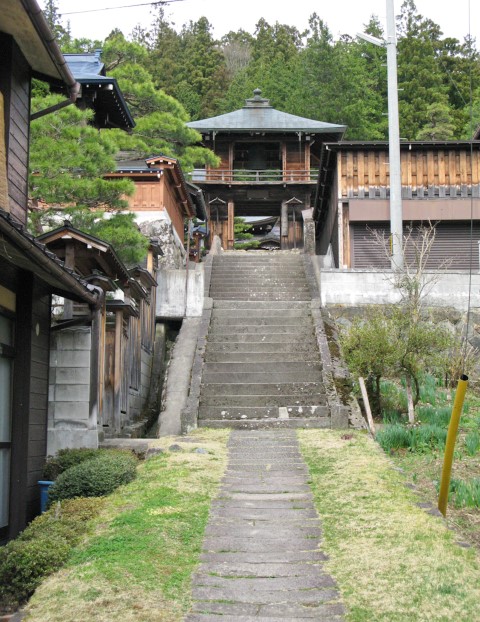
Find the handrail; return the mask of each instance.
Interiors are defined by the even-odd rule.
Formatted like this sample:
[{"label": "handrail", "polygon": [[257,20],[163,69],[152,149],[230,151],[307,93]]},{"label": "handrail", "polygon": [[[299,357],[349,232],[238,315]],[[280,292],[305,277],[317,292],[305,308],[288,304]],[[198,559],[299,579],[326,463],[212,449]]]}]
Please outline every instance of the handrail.
[{"label": "handrail", "polygon": [[251,170],[247,169],[195,169],[188,175],[193,182],[248,183],[295,182],[316,182],[318,175],[318,169],[306,169],[302,170],[294,169],[283,171],[279,169]]}]

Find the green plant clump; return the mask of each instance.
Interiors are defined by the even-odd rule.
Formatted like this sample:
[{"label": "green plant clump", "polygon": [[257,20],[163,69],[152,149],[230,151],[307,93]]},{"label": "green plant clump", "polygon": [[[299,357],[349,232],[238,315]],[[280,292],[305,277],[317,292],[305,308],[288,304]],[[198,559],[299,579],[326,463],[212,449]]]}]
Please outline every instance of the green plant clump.
[{"label": "green plant clump", "polygon": [[477,453],[480,448],[480,433],[476,430],[472,430],[474,431],[469,432],[465,438],[465,447],[467,452],[469,456],[473,456]]},{"label": "green plant clump", "polygon": [[44,479],[53,481],[56,480],[59,475],[68,469],[85,461],[96,457],[110,450],[87,448],[60,449],[54,457],[49,457],[45,465],[43,473]]},{"label": "green plant clump", "polygon": [[14,610],[29,598],[43,578],[57,570],[67,561],[72,547],[76,545],[87,530],[89,521],[98,514],[103,503],[101,499],[75,499],[66,501],[38,517],[23,531],[19,537],[0,549],[0,610],[9,611]]},{"label": "green plant clump", "polygon": [[49,491],[49,503],[64,499],[79,497],[96,497],[109,494],[121,485],[128,483],[135,478],[138,460],[133,453],[124,451],[113,451],[109,450],[95,458],[83,462],[68,469],[59,476]]},{"label": "green plant clump", "polygon": [[403,448],[409,448],[411,439],[410,438],[409,430],[400,424],[385,425],[381,430],[379,430],[376,436],[377,441],[386,452]]},{"label": "green plant clump", "polygon": [[442,427],[447,428],[449,424],[451,415],[451,406],[436,407],[430,406],[422,406],[417,409],[418,418],[421,422],[439,426]]},{"label": "green plant clump", "polygon": [[390,425],[386,425],[376,434],[376,439],[383,449],[387,452],[394,451],[400,449],[408,449],[414,452],[419,452],[430,451],[436,449],[440,450],[444,448],[447,433],[445,429],[437,425],[431,424],[422,425],[418,427],[410,428],[405,427],[400,424],[394,424]]},{"label": "green plant clump", "polygon": [[450,485],[450,491],[454,496],[453,501],[456,508],[463,507],[480,508],[480,478],[474,478],[468,481],[452,479]]}]

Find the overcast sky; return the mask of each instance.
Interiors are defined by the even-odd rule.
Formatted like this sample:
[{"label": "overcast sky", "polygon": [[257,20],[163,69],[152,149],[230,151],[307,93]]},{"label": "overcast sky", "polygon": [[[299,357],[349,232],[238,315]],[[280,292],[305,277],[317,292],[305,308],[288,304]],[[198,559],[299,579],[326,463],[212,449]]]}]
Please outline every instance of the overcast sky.
[{"label": "overcast sky", "polygon": [[[190,20],[196,21],[200,16],[206,16],[214,28],[214,36],[218,38],[231,30],[243,29],[252,32],[258,20],[262,17],[272,24],[276,21],[295,26],[302,31],[308,27],[308,18],[314,11],[326,22],[335,37],[344,33],[355,35],[369,19],[372,14],[377,15],[385,27],[386,0],[322,0],[298,0],[294,3],[280,0],[176,0],[165,7],[167,17],[176,24],[177,29]],[[114,27],[119,27],[127,36],[137,23],[148,27],[151,21],[150,7],[146,6],[100,11],[92,10],[113,7],[143,4],[145,0],[73,0],[57,0],[57,5],[65,23],[69,20],[73,36],[94,39],[104,39]],[[469,33],[477,39],[477,46],[480,46],[480,2],[476,0],[456,0],[454,4],[440,0],[416,0],[418,12],[439,24],[445,36],[452,36],[461,40]],[[395,11],[398,15],[403,0],[395,0]],[[67,14],[79,10],[92,12],[77,14]],[[41,7],[44,2],[40,0]]]}]

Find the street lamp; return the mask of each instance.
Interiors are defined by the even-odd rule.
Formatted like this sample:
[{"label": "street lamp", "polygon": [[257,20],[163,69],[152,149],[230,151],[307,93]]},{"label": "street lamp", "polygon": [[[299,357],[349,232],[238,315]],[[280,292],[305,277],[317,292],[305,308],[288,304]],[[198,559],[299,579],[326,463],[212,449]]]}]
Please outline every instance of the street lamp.
[{"label": "street lamp", "polygon": [[403,223],[402,210],[401,187],[400,143],[399,130],[398,94],[397,75],[397,59],[394,5],[393,0],[386,0],[387,36],[385,41],[364,33],[357,33],[357,36],[375,45],[386,46],[387,52],[388,98],[389,152],[390,194],[390,225],[392,241],[391,267],[394,270],[403,268]]}]

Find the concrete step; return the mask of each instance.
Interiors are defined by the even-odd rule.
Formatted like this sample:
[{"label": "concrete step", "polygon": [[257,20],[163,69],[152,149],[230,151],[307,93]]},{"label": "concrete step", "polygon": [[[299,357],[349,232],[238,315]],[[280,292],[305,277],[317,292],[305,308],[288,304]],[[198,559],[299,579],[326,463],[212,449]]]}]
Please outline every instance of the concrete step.
[{"label": "concrete step", "polygon": [[235,301],[215,300],[213,304],[214,310],[229,310],[233,309],[244,310],[260,310],[262,309],[267,310],[271,309],[276,310],[305,309],[310,309],[310,302],[306,301],[283,301],[279,302],[275,301]]},{"label": "concrete step", "polygon": [[[232,335],[227,332],[221,333],[217,328],[217,334],[208,336],[208,344],[216,343],[227,344],[257,343],[258,344],[266,343],[287,344],[284,348],[290,348],[292,344],[299,344],[299,339],[302,335],[301,331],[295,330],[287,332],[275,332],[265,333],[245,332]],[[300,341],[300,344],[304,345],[305,341]],[[309,341],[311,338],[310,333],[308,333]],[[305,332],[302,336],[306,336]]]},{"label": "concrete step", "polygon": [[256,334],[265,337],[272,334],[294,334],[305,339],[313,339],[313,324],[304,326],[293,323],[285,325],[245,324],[220,324],[212,323],[210,329],[213,333],[208,337],[229,336],[233,336],[237,335],[238,337],[249,334]]},{"label": "concrete step", "polygon": [[208,362],[204,363],[204,373],[217,373],[222,374],[229,373],[233,374],[242,373],[254,373],[258,374],[271,373],[281,373],[285,372],[289,373],[312,372],[321,372],[322,368],[321,364],[310,362],[305,362],[221,362]]},{"label": "concrete step", "polygon": [[253,308],[249,309],[224,309],[214,308],[212,312],[212,319],[216,320],[220,320],[224,319],[230,321],[234,319],[250,319],[257,318],[267,320],[273,319],[272,320],[289,318],[298,319],[309,318],[311,322],[311,313],[309,308],[303,307],[304,308],[292,309],[257,309]]},{"label": "concrete step", "polygon": [[244,316],[236,317],[233,313],[231,317],[213,318],[210,325],[210,330],[216,330],[217,327],[231,327],[233,331],[238,329],[238,327],[248,326],[263,327],[284,327],[289,329],[296,326],[305,329],[310,326],[313,331],[313,325],[311,320],[307,315],[299,318],[286,316],[286,317],[279,316],[275,317],[266,316],[262,317],[248,317]]},{"label": "concrete step", "polygon": [[266,292],[259,290],[255,292],[224,292],[220,293],[210,292],[209,295],[210,297],[222,300],[236,300],[253,301],[257,300],[262,301],[308,301],[311,299],[310,295],[304,292],[286,293],[277,291],[273,292]]},{"label": "concrete step", "polygon": [[282,295],[287,295],[287,300],[291,296],[310,295],[308,288],[303,286],[293,286],[289,287],[279,286],[270,287],[261,283],[256,286],[254,282],[244,287],[240,287],[232,285],[224,286],[212,285],[210,288],[210,297],[215,298],[222,298],[222,295],[238,295],[239,297],[242,295],[256,295],[260,294],[267,295],[271,297],[275,296],[278,298]]},{"label": "concrete step", "polygon": [[326,395],[320,391],[316,393],[312,392],[304,395],[269,394],[261,395],[216,395],[210,396],[206,395],[202,395],[200,399],[200,407],[205,409],[209,408],[214,409],[218,407],[224,409],[227,402],[229,407],[265,407],[284,406],[287,404],[297,407],[302,406],[308,407],[312,404],[326,406],[327,402]]},{"label": "concrete step", "polygon": [[278,292],[294,292],[309,291],[306,284],[296,282],[289,286],[287,285],[270,285],[261,280],[257,283],[253,280],[243,285],[236,285],[235,283],[229,282],[225,284],[217,284],[213,279],[210,285],[210,292],[250,292],[259,289],[260,291],[277,293]]},{"label": "concrete step", "polygon": [[199,419],[227,420],[244,419],[289,418],[301,418],[308,419],[318,417],[327,417],[329,414],[328,407],[324,405],[286,406],[271,406],[237,407],[229,405],[222,407],[214,407],[200,406],[199,413]]},{"label": "concrete step", "polygon": [[206,351],[207,356],[218,353],[233,354],[255,354],[270,353],[284,357],[293,354],[306,357],[308,361],[310,356],[319,354],[316,342],[303,342],[293,339],[291,343],[281,342],[256,341],[244,342],[236,342],[220,340],[213,342],[207,342]]},{"label": "concrete step", "polygon": [[322,382],[315,380],[302,380],[292,379],[289,381],[278,381],[265,378],[258,378],[258,382],[234,382],[228,381],[210,382],[206,380],[201,389],[201,393],[204,397],[219,395],[287,395],[291,396],[298,395],[310,395],[324,392]]},{"label": "concrete step", "polygon": [[297,352],[293,353],[287,352],[213,352],[207,349],[204,360],[208,363],[252,363],[287,362],[320,362],[320,357],[319,353],[312,350],[308,353],[302,352]]},{"label": "concrete step", "polygon": [[236,271],[229,272],[231,273],[220,274],[216,272],[211,276],[211,282],[233,282],[241,285],[249,282],[253,280],[259,282],[263,281],[267,283],[273,282],[286,283],[293,283],[299,279],[304,282],[307,282],[304,274],[300,272],[284,273],[280,272],[273,274],[267,271],[264,273],[245,271],[243,274]]},{"label": "concrete step", "polygon": [[252,429],[256,430],[271,429],[280,429],[284,428],[297,429],[305,428],[316,429],[325,429],[331,427],[331,420],[330,416],[315,418],[302,418],[282,419],[276,418],[266,419],[234,420],[225,420],[203,419],[198,421],[199,427],[205,427],[217,429],[227,428],[238,429]]},{"label": "concrete step", "polygon": [[205,384],[262,384],[267,383],[280,384],[292,382],[321,382],[321,372],[315,369],[311,370],[299,371],[267,372],[225,372],[227,373],[203,371],[203,380]]}]

